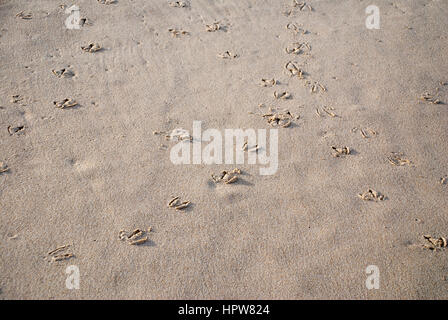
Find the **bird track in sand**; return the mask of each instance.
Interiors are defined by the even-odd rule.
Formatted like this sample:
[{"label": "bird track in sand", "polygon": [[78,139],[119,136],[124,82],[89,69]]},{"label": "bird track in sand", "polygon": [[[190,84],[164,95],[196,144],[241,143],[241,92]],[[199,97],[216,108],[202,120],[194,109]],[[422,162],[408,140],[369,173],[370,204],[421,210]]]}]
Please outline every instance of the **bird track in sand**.
[{"label": "bird track in sand", "polygon": [[70,250],[71,245],[63,245],[65,246],[61,246],[49,252],[48,253],[49,258],[51,259],[50,262],[55,262],[69,259],[75,257],[73,253]]},{"label": "bird track in sand", "polygon": [[223,182],[226,184],[230,184],[234,183],[238,180],[238,176],[241,174],[241,170],[237,168],[236,168],[231,171],[223,171],[218,175],[211,174],[213,175],[211,175],[213,182],[218,183]]},{"label": "bird track in sand", "polygon": [[182,210],[186,208],[190,205],[191,202],[189,201],[185,201],[181,202],[180,199],[180,197],[176,196],[177,197],[173,197],[171,201],[168,203],[168,207],[172,208],[176,210]]}]

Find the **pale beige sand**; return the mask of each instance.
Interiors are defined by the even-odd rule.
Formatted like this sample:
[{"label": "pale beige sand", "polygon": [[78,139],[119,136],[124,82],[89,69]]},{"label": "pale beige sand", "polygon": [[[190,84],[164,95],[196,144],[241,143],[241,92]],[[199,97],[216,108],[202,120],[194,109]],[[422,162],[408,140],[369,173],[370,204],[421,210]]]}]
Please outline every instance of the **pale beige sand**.
[{"label": "pale beige sand", "polygon": [[[315,8],[286,17],[283,13],[292,1],[222,1],[190,0],[190,8],[172,8],[167,1],[119,0],[115,5],[102,5],[93,0],[75,1],[92,25],[76,30],[66,30],[62,1],[0,0],[0,158],[11,170],[0,175],[0,297],[4,299],[55,298],[171,299],[248,298],[298,299],[307,298],[393,298],[448,298],[448,250],[434,252],[420,248],[423,235],[448,236],[448,187],[438,181],[448,173],[448,105],[436,105],[417,101],[421,94],[439,87],[439,99],[448,102],[448,86],[440,86],[440,81],[448,81],[447,54],[448,2],[443,0],[305,1]],[[203,128],[267,128],[265,121],[246,112],[256,110],[259,103],[273,104],[273,89],[258,86],[259,79],[274,77],[282,83],[274,90],[291,92],[294,98],[277,104],[301,115],[294,127],[279,130],[279,170],[274,176],[259,176],[257,166],[243,165],[245,183],[211,186],[209,174],[235,166],[172,165],[168,150],[159,150],[159,144],[173,145],[151,132],[178,128],[190,129],[194,120],[204,120]],[[298,79],[290,79],[283,67],[292,57],[283,50],[294,41],[307,41],[312,45],[311,57],[298,56],[293,60],[305,62],[304,71],[327,87],[326,93],[311,94]],[[148,246],[131,246],[118,239],[119,230],[153,227]],[[69,243],[76,258],[49,264],[47,251]],[[372,3],[381,9],[381,30],[367,30],[365,8]],[[66,266],[77,265],[81,273],[80,290],[65,289]],[[380,290],[366,290],[366,266],[377,265],[380,270]],[[180,195],[194,204],[186,213],[166,208],[171,195]],[[356,195],[372,187],[389,198],[380,202],[364,202]],[[403,152],[414,165],[397,167],[386,161],[390,152]],[[331,145],[350,146],[356,153],[341,159],[331,157]],[[301,24],[312,33],[295,37],[284,28],[289,21]],[[82,106],[65,110],[55,108],[52,101],[73,98]],[[314,109],[331,105],[342,118],[318,117]],[[72,78],[56,78],[50,70],[69,66],[77,74]],[[228,27],[226,32],[206,32],[204,24],[219,20]],[[106,49],[93,54],[83,52],[79,47],[96,41]],[[379,135],[365,140],[353,127],[373,128]],[[240,55],[236,60],[221,60],[216,55],[228,50]],[[174,39],[167,29],[181,28],[191,33]],[[23,131],[10,135],[8,126],[25,126]],[[29,21],[15,16],[20,11],[33,13]],[[13,104],[10,97],[19,93],[25,100]]]}]

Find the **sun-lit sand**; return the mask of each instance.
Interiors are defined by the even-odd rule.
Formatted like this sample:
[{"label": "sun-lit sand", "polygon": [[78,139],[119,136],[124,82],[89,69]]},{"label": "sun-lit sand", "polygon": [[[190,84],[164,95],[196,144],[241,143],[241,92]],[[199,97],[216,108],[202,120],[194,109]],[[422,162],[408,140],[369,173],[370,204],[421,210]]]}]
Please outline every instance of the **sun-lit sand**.
[{"label": "sun-lit sand", "polygon": [[[181,2],[158,0],[78,1],[0,0],[0,299],[294,299],[448,299],[448,265],[446,241],[448,234],[448,18],[448,1],[442,0],[307,0],[295,2],[291,0],[194,0]],[[169,155],[177,142],[166,138],[176,129],[192,130],[194,121],[202,121],[202,132],[208,129],[278,129],[278,168],[274,174],[260,175],[260,164],[174,164]],[[365,9],[372,4],[380,9],[380,29],[367,29]],[[72,290],[66,288],[67,266],[79,268],[80,288]],[[367,266],[379,267],[379,290],[366,288]],[[71,5],[79,6],[79,29],[67,28]],[[259,145],[236,145],[247,155],[260,153]]]}]

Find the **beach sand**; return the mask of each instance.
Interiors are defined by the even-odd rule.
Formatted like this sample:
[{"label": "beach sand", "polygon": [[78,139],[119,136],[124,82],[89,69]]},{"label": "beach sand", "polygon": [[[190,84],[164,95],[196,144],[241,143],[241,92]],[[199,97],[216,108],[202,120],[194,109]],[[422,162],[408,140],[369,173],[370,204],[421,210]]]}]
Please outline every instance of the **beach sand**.
[{"label": "beach sand", "polygon": [[[448,249],[428,250],[424,236],[448,237],[448,184],[442,179],[448,175],[448,127],[447,2],[443,0],[391,0],[304,1],[312,7],[291,7],[293,0],[186,1],[187,7],[172,7],[168,1],[121,0],[109,5],[92,0],[62,1],[0,0],[0,159],[9,170],[0,174],[0,299],[433,299],[448,299]],[[194,120],[201,120],[203,129],[269,129],[269,124],[262,118],[247,113],[259,110],[258,104],[283,108],[300,117],[289,128],[278,128],[278,171],[272,175],[259,175],[259,165],[174,165],[170,159],[170,149],[175,143],[152,133],[180,128],[191,130]],[[309,92],[311,84],[288,74],[284,66],[289,60],[301,65],[308,80],[322,84],[326,91]],[[120,230],[149,229],[147,243],[134,246],[118,238]],[[243,171],[238,182],[231,184],[213,183],[209,175],[237,167]],[[81,18],[87,19],[81,29],[66,28],[67,8],[77,4]],[[365,8],[374,3],[380,10],[380,29],[367,29]],[[80,289],[66,289],[66,267],[72,265],[79,267]],[[367,266],[376,265],[380,273],[379,289],[366,289]],[[74,256],[54,262],[48,252],[65,244]],[[166,205],[173,195],[192,202],[186,210],[174,210]],[[288,55],[284,49],[297,42],[310,44],[311,51]],[[372,189],[386,196],[382,201],[363,201],[358,195]],[[349,146],[350,154],[334,158],[332,146]],[[60,110],[53,103],[72,98],[78,105]],[[96,42],[104,49],[90,54],[80,47]],[[391,163],[388,159],[396,151],[411,162]],[[442,104],[419,100],[425,92],[433,94]],[[273,92],[291,92],[291,100],[275,99]],[[261,78],[277,80],[275,87],[260,87]],[[222,29],[207,33],[205,25],[218,21]],[[291,22],[309,32],[304,34],[285,28]],[[238,56],[222,60],[218,55],[228,51]],[[51,71],[65,69],[72,71],[59,77]],[[168,28],[189,32],[173,36]]]}]

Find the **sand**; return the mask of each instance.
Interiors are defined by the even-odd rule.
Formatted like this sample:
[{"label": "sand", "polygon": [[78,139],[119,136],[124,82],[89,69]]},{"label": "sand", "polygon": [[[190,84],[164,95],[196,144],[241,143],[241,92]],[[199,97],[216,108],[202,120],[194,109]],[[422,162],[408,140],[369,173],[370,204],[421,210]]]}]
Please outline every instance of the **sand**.
[{"label": "sand", "polygon": [[[86,23],[78,30],[65,28],[67,1],[0,1],[0,159],[9,170],[0,174],[0,299],[448,299],[448,249],[425,250],[423,236],[448,237],[448,186],[440,181],[448,175],[448,108],[447,21],[448,2],[441,0],[378,0],[373,3],[381,9],[381,29],[369,30],[365,25],[367,1],[307,0],[313,9],[296,10],[286,17],[292,1],[220,1],[190,0],[184,8],[171,7],[168,1],[120,0],[108,5],[92,0],[74,1]],[[190,130],[194,120],[202,120],[205,128],[269,128],[268,122],[253,114],[261,103],[286,108],[301,117],[291,127],[279,129],[279,168],[275,175],[261,176],[258,165],[237,165],[243,171],[238,183],[214,184],[209,175],[233,169],[235,165],[174,165],[170,160],[170,148],[175,144],[152,132],[184,128]],[[298,77],[290,77],[283,66],[290,60],[302,64],[308,78],[322,84],[327,90],[312,93]],[[121,230],[147,229],[148,242],[136,246],[118,238]],[[76,265],[80,272],[80,290],[66,289],[66,267]],[[366,289],[368,265],[377,265],[380,272],[380,289]],[[70,245],[71,257],[54,262],[47,253],[63,245]],[[167,205],[173,195],[192,202],[186,210],[175,210]],[[295,42],[307,42],[312,50],[297,55],[284,52]],[[357,196],[371,189],[386,197],[369,202]],[[395,166],[388,159],[394,151],[411,162]],[[78,105],[60,110],[53,103],[72,98]],[[445,103],[436,104],[418,99],[427,91]],[[309,32],[295,35],[284,27],[292,22]],[[350,154],[334,157],[332,147],[350,147]],[[80,47],[98,43],[104,49],[90,54]],[[219,20],[222,29],[209,33],[205,26]],[[278,80],[274,87],[259,86],[261,78]],[[273,91],[291,93],[291,99],[275,99]],[[227,60],[217,56],[227,51],[238,56]],[[174,37],[167,29],[180,30]]]}]

